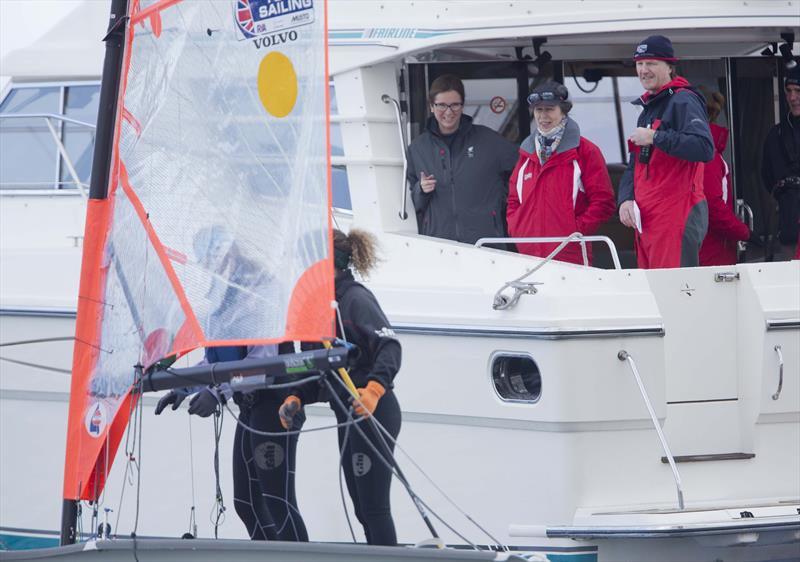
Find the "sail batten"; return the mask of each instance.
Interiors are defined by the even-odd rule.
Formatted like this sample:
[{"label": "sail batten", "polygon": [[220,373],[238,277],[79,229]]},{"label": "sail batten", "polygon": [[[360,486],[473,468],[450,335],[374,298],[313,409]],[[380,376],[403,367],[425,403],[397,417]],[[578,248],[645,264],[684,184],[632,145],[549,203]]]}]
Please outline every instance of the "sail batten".
[{"label": "sail batten", "polygon": [[[333,336],[333,272],[331,246],[326,18],[324,3],[305,0],[276,12],[267,0],[134,1],[129,8],[117,106],[111,162],[106,199],[89,201],[72,380],[64,490],[65,499],[96,499],[104,485],[106,456],[113,459],[137,396],[131,392],[138,368],[146,369],[166,356],[180,355],[201,346],[269,344],[292,339],[317,340]],[[290,40],[270,48],[260,39],[272,32],[291,29]]]}]

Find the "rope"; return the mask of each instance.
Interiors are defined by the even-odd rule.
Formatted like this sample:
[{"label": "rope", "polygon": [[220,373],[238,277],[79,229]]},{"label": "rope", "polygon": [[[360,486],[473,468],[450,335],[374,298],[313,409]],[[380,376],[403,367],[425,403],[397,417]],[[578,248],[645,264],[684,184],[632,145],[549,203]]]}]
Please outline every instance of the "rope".
[{"label": "rope", "polygon": [[193,444],[192,421],[192,415],[188,416],[189,449],[190,457],[190,475],[191,497],[191,503],[189,523],[189,528],[196,539],[197,537],[197,525],[195,516],[196,508],[195,481],[193,458]]},{"label": "rope", "polygon": [[214,436],[215,440],[214,459],[213,461],[215,474],[215,501],[213,511],[214,517],[213,521],[214,529],[214,536],[217,540],[219,526],[224,523],[225,517],[224,517],[226,509],[220,483],[219,460],[219,447],[224,419],[224,410],[220,409],[214,413]]},{"label": "rope", "polygon": [[34,363],[18,360],[0,356],[0,361],[5,361],[11,363],[17,364],[42,370],[64,374],[71,374],[71,370],[48,366],[36,363]]},{"label": "rope", "polygon": [[348,526],[353,542],[353,543],[357,543],[357,542],[352,524],[346,504],[343,485],[344,457],[344,453],[349,437],[350,424],[345,428],[345,433],[340,451],[340,460],[338,473],[339,487],[342,506]]},{"label": "rope", "polygon": [[[478,546],[473,543],[448,523],[424,502],[413,490],[408,482],[400,473],[395,466],[391,464],[377,448],[361,429],[356,423],[352,424],[361,435],[365,442],[377,457],[398,479],[403,484],[430,530],[431,527],[424,512],[421,508],[422,506],[435,517],[452,532],[475,550],[479,550]],[[351,408],[346,408],[337,394],[326,378],[322,381],[327,385],[332,396],[343,410],[352,418]],[[359,418],[362,419],[371,419],[373,416]],[[341,385],[345,384],[334,377]],[[355,401],[363,407],[364,407],[356,398]]]},{"label": "rope", "polygon": [[32,344],[39,343],[45,343],[61,341],[72,341],[75,339],[74,336],[66,336],[64,337],[58,337],[46,338],[27,340],[20,340],[9,342],[0,343],[0,347]]},{"label": "rope", "polygon": [[[457,511],[488,537],[497,544],[501,550],[508,551],[507,547],[476,521],[448,496],[424,470],[414,460],[409,453],[402,448],[397,441],[380,423],[374,416],[370,416],[372,422],[379,431],[389,438],[392,442],[409,460],[412,464]],[[447,526],[447,524],[434,512],[423,503],[429,511]]]}]

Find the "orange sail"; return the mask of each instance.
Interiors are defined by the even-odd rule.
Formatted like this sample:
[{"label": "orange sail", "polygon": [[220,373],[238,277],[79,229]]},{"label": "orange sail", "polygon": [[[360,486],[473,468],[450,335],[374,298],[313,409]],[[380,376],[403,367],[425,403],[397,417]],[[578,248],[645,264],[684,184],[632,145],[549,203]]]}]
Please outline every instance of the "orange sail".
[{"label": "orange sail", "polygon": [[137,396],[132,390],[138,368],[146,369],[165,357],[182,354],[200,346],[263,344],[295,339],[318,340],[334,336],[332,302],[334,298],[330,211],[326,13],[324,2],[308,0],[275,1],[257,0],[133,1],[128,9],[116,112],[106,199],[90,199],[87,215],[72,377],[64,484],[65,500],[98,499]]}]

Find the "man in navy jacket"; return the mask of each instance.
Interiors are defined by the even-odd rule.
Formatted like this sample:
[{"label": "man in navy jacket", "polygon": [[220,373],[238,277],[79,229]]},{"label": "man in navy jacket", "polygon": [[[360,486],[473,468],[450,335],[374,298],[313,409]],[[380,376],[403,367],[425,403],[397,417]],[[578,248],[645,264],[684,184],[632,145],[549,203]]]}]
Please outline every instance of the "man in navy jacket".
[{"label": "man in navy jacket", "polygon": [[639,78],[646,91],[634,104],[642,106],[637,128],[629,139],[630,161],[621,181],[618,198],[620,219],[623,224],[634,229],[638,266],[642,268],[664,268],[698,266],[699,250],[708,226],[708,210],[703,191],[703,163],[713,160],[714,147],[706,116],[704,98],[683,78],[675,75],[674,64],[676,60],[670,39],[662,36],[651,36],[638,45],[634,58]]}]

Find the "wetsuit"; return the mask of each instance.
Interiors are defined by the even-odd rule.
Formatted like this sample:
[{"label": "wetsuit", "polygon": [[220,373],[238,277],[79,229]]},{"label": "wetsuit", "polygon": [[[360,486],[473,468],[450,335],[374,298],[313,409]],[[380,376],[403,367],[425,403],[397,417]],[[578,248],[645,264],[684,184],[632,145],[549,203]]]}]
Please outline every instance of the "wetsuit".
[{"label": "wetsuit", "polygon": [[633,102],[643,108],[638,120],[638,127],[649,127],[656,130],[648,163],[640,162],[641,147],[629,142],[630,161],[620,183],[618,204],[632,199],[641,213],[641,231],[635,229],[635,238],[638,268],[667,268],[697,266],[699,262],[699,250],[708,226],[708,211],[703,190],[703,163],[711,161],[714,155],[714,148],[702,96],[694,90],[684,78],[678,76],[653,95],[648,92]]},{"label": "wetsuit", "polygon": [[[282,437],[269,437],[254,433],[237,423],[233,446],[234,508],[246,527],[251,540],[308,541],[308,536],[304,522],[298,510],[295,492],[295,465],[298,434]],[[259,431],[277,433],[283,433],[277,413],[286,392],[261,390],[247,393],[234,393],[233,398],[240,408],[239,418],[243,424]],[[242,346],[227,346],[206,349],[206,359],[208,363],[237,360],[247,357],[249,348]],[[295,429],[300,429],[305,418],[302,412],[295,418]]]},{"label": "wetsuit", "polygon": [[[336,280],[336,295],[344,328],[343,335],[337,326],[338,336],[357,346],[360,353],[349,374],[357,388],[364,388],[370,380],[380,383],[387,391],[379,400],[373,416],[389,433],[393,439],[397,439],[401,424],[400,406],[393,391],[393,381],[401,363],[401,348],[385,316],[373,294],[361,284],[355,281],[349,272],[340,272]],[[358,423],[359,432],[352,424],[338,429],[338,436],[344,474],[357,519],[362,525],[368,543],[374,545],[396,545],[397,541],[390,503],[391,467],[374,452],[372,445],[380,451],[384,459],[394,452],[393,440],[379,435],[371,422]],[[340,425],[349,420],[350,394],[340,385],[332,383],[337,396],[329,396],[320,385],[305,385],[293,391],[304,405],[327,399]]]}]

